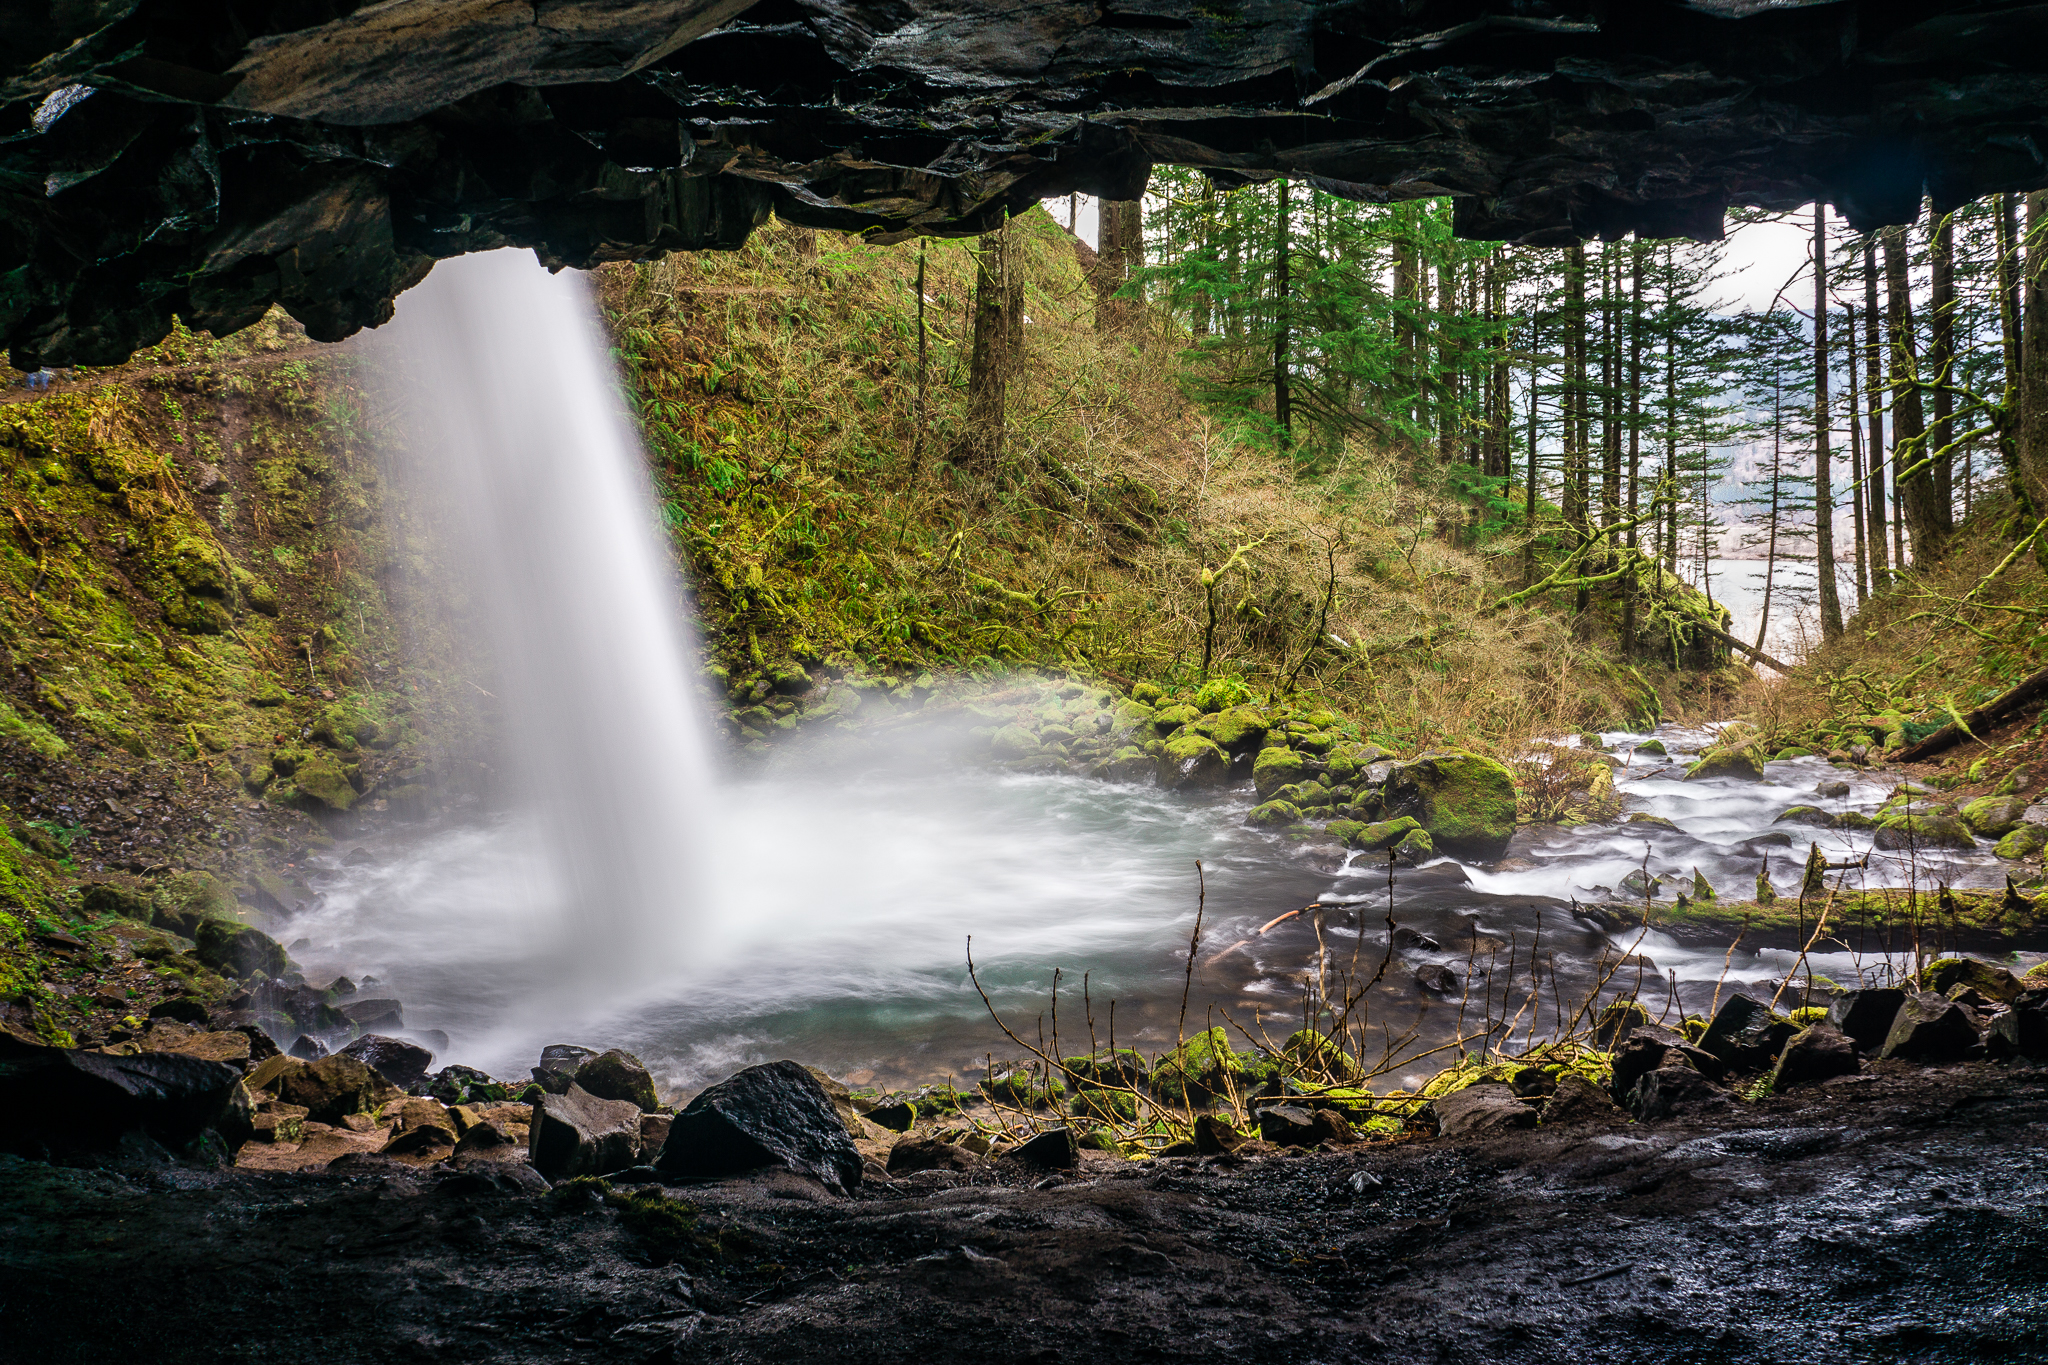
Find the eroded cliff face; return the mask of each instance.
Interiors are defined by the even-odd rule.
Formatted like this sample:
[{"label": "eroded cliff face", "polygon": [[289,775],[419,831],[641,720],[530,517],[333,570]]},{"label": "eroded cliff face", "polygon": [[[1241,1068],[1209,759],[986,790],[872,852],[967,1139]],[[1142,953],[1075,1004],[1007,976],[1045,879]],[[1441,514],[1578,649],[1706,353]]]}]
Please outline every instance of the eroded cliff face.
[{"label": "eroded cliff face", "polygon": [[771,210],[789,222],[874,234],[973,233],[1038,197],[1078,191],[1130,198],[1159,161],[1203,166],[1226,184],[1287,174],[1357,198],[1461,195],[1461,232],[1545,243],[1589,234],[1716,235],[1728,203],[1789,207],[1821,196],[1861,226],[1912,218],[1924,187],[1940,205],[2043,182],[2048,116],[2048,9],[2030,5],[1791,0],[1646,0],[1631,4],[1473,0],[1219,0],[758,0],[323,0],[102,0],[92,4],[12,8],[0,26],[0,327],[15,364],[112,363],[164,336],[173,316],[219,334],[250,324],[277,302],[322,340],[388,319],[394,298],[443,257],[512,244],[567,266],[738,244]]}]

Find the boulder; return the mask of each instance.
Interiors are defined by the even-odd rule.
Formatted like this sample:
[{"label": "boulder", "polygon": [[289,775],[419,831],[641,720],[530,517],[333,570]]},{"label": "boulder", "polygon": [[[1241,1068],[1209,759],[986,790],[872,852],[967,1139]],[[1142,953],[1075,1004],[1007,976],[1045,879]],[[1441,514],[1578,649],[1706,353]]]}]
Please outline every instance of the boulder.
[{"label": "boulder", "polygon": [[638,1163],[641,1110],[629,1101],[603,1099],[593,1096],[572,1081],[562,1094],[544,1093],[534,1103],[528,1139],[529,1162],[552,1183],[582,1175],[600,1176],[626,1169]]},{"label": "boulder", "polygon": [[23,1048],[0,1060],[0,1149],[35,1158],[114,1150],[131,1134],[140,1133],[171,1150],[195,1156],[232,1154],[253,1135],[253,1104],[238,1069],[226,1063],[164,1053],[118,1056],[59,1048]]},{"label": "boulder", "polygon": [[1877,848],[1889,851],[1941,848],[1967,850],[1975,848],[1975,840],[1961,820],[1954,815],[1936,811],[1917,811],[1910,813],[1900,811],[1881,818],[1874,838]]},{"label": "boulder", "polygon": [[[1347,1143],[1355,1140],[1355,1134],[1343,1116],[1328,1108],[1311,1108],[1309,1100],[1298,1103],[1269,1104],[1258,1112],[1260,1139],[1278,1146],[1313,1146],[1328,1143]],[[1198,1141],[1197,1152],[1202,1150]]]},{"label": "boulder", "polygon": [[1204,1099],[1225,1089],[1225,1076],[1241,1076],[1244,1066],[1230,1046],[1227,1033],[1220,1025],[1188,1037],[1159,1061],[1151,1076],[1154,1093],[1173,1102]]},{"label": "boulder", "polygon": [[349,1002],[338,1009],[343,1018],[363,1033],[389,1029],[400,1029],[404,1027],[401,1001],[385,998],[377,998]]},{"label": "boulder", "polygon": [[1273,800],[1256,805],[1246,816],[1246,823],[1257,827],[1274,828],[1284,828],[1303,823],[1305,817],[1301,808],[1285,800]]},{"label": "boulder", "polygon": [[1431,835],[1425,830],[1409,830],[1391,850],[1393,858],[1403,865],[1416,866],[1434,859],[1437,855],[1437,849]]},{"label": "boulder", "polygon": [[927,1170],[947,1170],[966,1171],[975,1169],[984,1164],[979,1156],[956,1144],[933,1137],[904,1137],[891,1147],[886,1169],[891,1176],[900,1176]]},{"label": "boulder", "polygon": [[1638,1028],[1651,1023],[1648,1011],[1639,1001],[1632,998],[1623,998],[1614,1001],[1602,1009],[1594,1027],[1594,1045],[1609,1052],[1616,1049]]},{"label": "boulder", "polygon": [[1253,766],[1253,779],[1258,797],[1261,802],[1271,799],[1280,789],[1296,782],[1309,773],[1309,762],[1304,756],[1290,749],[1281,747],[1268,747],[1259,752]]},{"label": "boulder", "polygon": [[248,1035],[238,1030],[216,1032],[192,1029],[174,1022],[165,1021],[156,1024],[137,1040],[138,1051],[174,1054],[227,1063],[240,1071],[246,1071],[252,1058],[252,1041]]},{"label": "boulder", "polygon": [[1041,746],[1037,735],[1022,725],[1013,723],[999,729],[991,739],[991,747],[997,759],[1014,760],[1028,757],[1038,752]]},{"label": "boulder", "polygon": [[652,1076],[637,1057],[618,1049],[612,1049],[582,1062],[574,1074],[574,1082],[590,1094],[602,1099],[632,1102],[644,1113],[651,1113],[660,1107]]},{"label": "boulder", "polygon": [[1245,752],[1260,747],[1271,725],[1265,714],[1252,704],[1240,704],[1195,722],[1192,728],[1232,753]]},{"label": "boulder", "polygon": [[1337,1043],[1315,1029],[1301,1029],[1289,1036],[1281,1047],[1281,1057],[1319,1078],[1325,1076],[1346,1084],[1355,1084],[1364,1078],[1364,1069]]},{"label": "boulder", "polygon": [[1424,754],[1413,761],[1395,766],[1387,776],[1383,798],[1388,813],[1414,817],[1427,832],[1437,849],[1451,856],[1492,860],[1503,855],[1516,826],[1516,796],[1511,773],[1500,763],[1463,750]]},{"label": "boulder", "polygon": [[1711,1079],[1718,1079],[1725,1074],[1726,1066],[1719,1058],[1687,1041],[1681,1034],[1658,1025],[1645,1023],[1636,1025],[1613,1054],[1611,1094],[1620,1102],[1627,1103],[1639,1079],[1651,1071],[1672,1066],[1689,1066]]},{"label": "boulder", "polygon": [[260,1064],[249,1076],[250,1089],[271,1090],[281,1101],[307,1108],[309,1121],[337,1125],[350,1116],[374,1109],[384,1089],[381,1079],[366,1063],[354,1057],[336,1054],[308,1062],[288,1057],[274,1058]]},{"label": "boulder", "polygon": [[1627,1116],[1603,1089],[1579,1074],[1568,1072],[1559,1078],[1556,1088],[1547,1099],[1540,1112],[1540,1122],[1546,1126],[1563,1126],[1594,1123],[1613,1123],[1623,1121]]},{"label": "boulder", "polygon": [[1922,989],[1948,997],[1960,988],[1974,989],[1990,1000],[2005,1003],[2016,999],[2025,988],[2019,978],[2009,970],[1972,958],[1955,957],[1935,960],[1921,970],[1920,983]]},{"label": "boulder", "polygon": [[1036,1134],[1006,1154],[1006,1158],[1034,1168],[1048,1170],[1068,1170],[1078,1165],[1079,1153],[1075,1135],[1070,1127],[1062,1125],[1049,1128]]},{"label": "boulder", "polygon": [[1423,990],[1440,995],[1453,995],[1459,991],[1459,979],[1449,968],[1438,964],[1426,964],[1417,968],[1414,974],[1415,983]]},{"label": "boulder", "polygon": [[195,951],[201,962],[224,975],[239,979],[261,972],[267,977],[281,976],[288,969],[288,958],[282,946],[261,931],[229,920],[207,919],[194,926]]},{"label": "boulder", "polygon": [[777,1165],[819,1179],[829,1187],[844,1192],[858,1186],[862,1165],[853,1141],[824,1088],[803,1066],[787,1060],[751,1067],[699,1094],[676,1118],[656,1165],[665,1174],[685,1179],[714,1178]]},{"label": "boulder", "polygon": [[1643,1075],[1631,1091],[1629,1107],[1639,1121],[1651,1121],[1725,1107],[1730,1103],[1728,1096],[1694,1068],[1680,1065],[1660,1067]]},{"label": "boulder", "polygon": [[1437,1098],[1430,1106],[1443,1137],[1468,1137],[1536,1127],[1539,1117],[1538,1111],[1518,1097],[1508,1085],[1482,1081]]},{"label": "boulder", "polygon": [[1396,846],[1411,832],[1421,831],[1421,823],[1411,816],[1401,816],[1396,818],[1363,825],[1346,841],[1353,847],[1370,852],[1382,851]]},{"label": "boulder", "polygon": [[509,1087],[479,1069],[451,1064],[427,1079],[423,1087],[425,1093],[449,1106],[483,1103],[503,1102],[509,1098]]},{"label": "boulder", "polygon": [[1699,1041],[1699,1047],[1717,1058],[1732,1070],[1754,1072],[1768,1069],[1797,1028],[1789,1019],[1750,997],[1737,993],[1724,1000]]},{"label": "boulder", "polygon": [[382,1150],[387,1155],[424,1156],[432,1154],[451,1154],[457,1143],[457,1121],[441,1103],[431,1098],[415,1097],[404,1100],[397,1111],[390,1138]]},{"label": "boulder", "polygon": [[1212,740],[1191,730],[1183,730],[1167,740],[1158,759],[1158,782],[1161,787],[1171,790],[1194,789],[1221,786],[1228,780],[1231,761],[1229,753]]},{"label": "boulder", "polygon": [[2012,1007],[1993,1018],[1986,1037],[1987,1054],[1995,1057],[2018,1057],[2036,1061],[2048,1060],[2048,990],[2031,989],[2013,1002]]},{"label": "boulder", "polygon": [[1880,1057],[1930,1064],[1962,1060],[1978,1047],[1980,1038],[1975,1017],[1968,1008],[1931,992],[1907,993],[1880,1050]]},{"label": "boulder", "polygon": [[668,1114],[643,1112],[640,1119],[638,1146],[639,1160],[650,1164],[664,1146],[673,1121],[673,1115]]},{"label": "boulder", "polygon": [[410,1089],[422,1083],[435,1056],[431,1051],[413,1042],[378,1034],[365,1034],[341,1049],[339,1055],[354,1057],[372,1068],[389,1083],[401,1089]]},{"label": "boulder", "polygon": [[2000,839],[1993,851],[2000,858],[2016,861],[2034,857],[2048,847],[2048,826],[2028,822],[2017,827]]},{"label": "boulder", "polygon": [[2014,795],[1981,797],[1964,805],[1959,816],[1973,833],[1981,837],[1998,839],[2021,826],[2028,804],[2027,799]]},{"label": "boulder", "polygon": [[539,1064],[531,1070],[532,1080],[548,1093],[564,1094],[574,1080],[577,1071],[584,1062],[599,1055],[598,1050],[578,1045],[554,1044],[543,1047]]},{"label": "boulder", "polygon": [[293,778],[300,794],[310,804],[339,813],[348,812],[359,796],[349,777],[349,771],[329,753],[319,750],[297,765]]},{"label": "boulder", "polygon": [[1712,750],[1704,754],[1687,769],[1684,781],[1718,779],[1760,782],[1764,775],[1764,759],[1753,747],[1743,747]]},{"label": "boulder", "polygon": [[1794,805],[1775,817],[1774,823],[1794,823],[1823,828],[1832,827],[1836,820],[1832,813],[1820,808],[1809,805]]},{"label": "boulder", "polygon": [[1861,1052],[1875,1052],[1883,1046],[1907,994],[1904,989],[1893,987],[1845,990],[1834,996],[1828,1007],[1827,1022],[1847,1036]]},{"label": "boulder", "polygon": [[1849,1036],[1827,1023],[1818,1023],[1801,1030],[1784,1045],[1771,1078],[1771,1089],[1781,1092],[1797,1085],[1817,1083],[1839,1076],[1856,1074],[1861,1068],[1855,1043]]},{"label": "boulder", "polygon": [[1246,1135],[1240,1132],[1226,1120],[1214,1114],[1201,1114],[1195,1120],[1192,1138],[1197,1155],[1210,1156],[1226,1154],[1235,1150],[1246,1141]]}]

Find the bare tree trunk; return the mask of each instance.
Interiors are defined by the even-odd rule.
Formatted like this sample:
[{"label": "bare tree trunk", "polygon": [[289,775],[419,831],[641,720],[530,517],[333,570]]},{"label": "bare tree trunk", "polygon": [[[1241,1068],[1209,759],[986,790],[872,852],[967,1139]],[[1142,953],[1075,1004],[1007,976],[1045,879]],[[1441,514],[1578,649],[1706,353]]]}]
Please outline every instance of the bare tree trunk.
[{"label": "bare tree trunk", "polygon": [[1938,509],[1934,480],[1926,464],[1926,434],[1921,397],[1921,382],[1914,350],[1914,325],[1904,230],[1894,226],[1881,232],[1885,265],[1888,339],[1891,362],[1894,479],[1911,542],[1914,564],[1930,568],[1941,556],[1946,533]]},{"label": "bare tree trunk", "polygon": [[1435,375],[1437,379],[1437,414],[1439,457],[1447,465],[1454,459],[1458,435],[1461,389],[1451,356],[1452,346],[1449,336],[1451,320],[1457,313],[1456,278],[1454,264],[1447,259],[1438,265],[1438,314],[1435,329]]},{"label": "bare tree trunk", "polygon": [[950,457],[955,464],[982,474],[992,474],[1000,463],[1005,439],[1005,400],[1012,359],[1011,350],[1018,324],[1009,316],[1011,303],[1021,295],[1021,285],[1013,280],[1008,224],[979,238],[976,251],[976,282],[973,300],[973,336],[966,426]]},{"label": "bare tree trunk", "polygon": [[1944,214],[1933,222],[1930,238],[1931,295],[1927,377],[1934,387],[1930,395],[1932,415],[1928,453],[1934,462],[1931,471],[1936,518],[1945,539],[1954,527],[1952,457],[1947,451],[1954,438],[1954,400],[1951,386],[1955,383],[1955,294],[1953,222],[1950,216]]},{"label": "bare tree trunk", "polygon": [[1826,275],[1826,205],[1817,201],[1814,216],[1815,311],[1814,316],[1815,349],[1814,408],[1816,438],[1815,457],[1815,492],[1816,562],[1822,635],[1826,643],[1841,637],[1843,626],[1836,575],[1833,527],[1834,508],[1831,481],[1829,374],[1828,310]]},{"label": "bare tree trunk", "polygon": [[1855,353],[1856,340],[1858,335],[1856,308],[1851,304],[1845,311],[1847,345],[1850,349],[1848,406],[1850,445],[1850,501],[1854,531],[1855,563],[1855,583],[1859,605],[1867,600],[1871,589],[1866,531],[1865,499],[1862,486],[1866,467],[1862,441],[1861,402]]},{"label": "bare tree trunk", "polygon": [[1420,367],[1418,357],[1420,329],[1416,321],[1419,267],[1417,250],[1404,235],[1394,241],[1393,290],[1396,307],[1394,322],[1396,384],[1401,388],[1401,410],[1412,423],[1420,418]]},{"label": "bare tree trunk", "polygon": [[1879,310],[1875,244],[1866,237],[1863,249],[1866,336],[1865,359],[1866,380],[1864,396],[1867,407],[1868,435],[1865,458],[1871,586],[1872,593],[1881,590],[1888,580],[1886,514],[1885,434],[1883,413]]},{"label": "bare tree trunk", "polygon": [[1276,230],[1274,368],[1274,393],[1275,421],[1280,429],[1282,448],[1292,446],[1290,362],[1290,295],[1289,182],[1282,178],[1278,183],[1278,210]]},{"label": "bare tree trunk", "polygon": [[1134,301],[1116,296],[1142,265],[1143,249],[1142,203],[1138,201],[1098,201],[1098,245],[1095,289],[1097,298],[1096,325],[1098,330],[1120,331],[1131,325],[1139,311]]},{"label": "bare tree trunk", "polygon": [[2027,196],[2026,241],[2021,296],[2023,314],[2020,345],[2019,437],[2017,456],[2019,483],[2037,516],[2048,508],[2048,191],[2034,191]]}]

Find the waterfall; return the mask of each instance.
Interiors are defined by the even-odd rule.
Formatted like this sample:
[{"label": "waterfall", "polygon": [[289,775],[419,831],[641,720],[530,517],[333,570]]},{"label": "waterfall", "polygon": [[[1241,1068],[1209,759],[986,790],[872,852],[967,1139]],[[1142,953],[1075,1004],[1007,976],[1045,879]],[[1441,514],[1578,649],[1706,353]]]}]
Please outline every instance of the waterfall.
[{"label": "waterfall", "polygon": [[528,253],[504,250],[445,261],[401,300],[382,349],[397,364],[390,383],[404,406],[411,476],[449,508],[447,556],[464,574],[478,634],[494,656],[507,762],[538,825],[569,906],[553,970],[576,984],[632,987],[669,966],[653,946],[675,942],[704,909],[714,781],[710,736],[689,665],[695,650],[650,486],[586,281],[575,272],[548,273]]}]

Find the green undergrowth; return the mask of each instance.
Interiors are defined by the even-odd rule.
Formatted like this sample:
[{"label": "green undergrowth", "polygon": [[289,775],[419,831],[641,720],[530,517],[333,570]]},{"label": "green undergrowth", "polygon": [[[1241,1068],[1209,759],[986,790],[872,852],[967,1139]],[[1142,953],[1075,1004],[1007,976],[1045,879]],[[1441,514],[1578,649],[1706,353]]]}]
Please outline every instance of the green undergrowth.
[{"label": "green undergrowth", "polygon": [[[674,539],[695,568],[702,630],[737,707],[759,701],[780,669],[835,659],[883,676],[1023,665],[1188,690],[1222,677],[1263,698],[1297,691],[1356,718],[1398,749],[1453,743],[1488,749],[1578,727],[1651,723],[1694,682],[1651,658],[1632,669],[1572,630],[1551,599],[1501,607],[1522,582],[1522,556],[1511,538],[1466,546],[1471,510],[1419,457],[1357,447],[1308,465],[1221,424],[1175,387],[1177,340],[1151,324],[1110,336],[1094,330],[1092,296],[1067,234],[1038,210],[1014,220],[1025,293],[1024,359],[1010,386],[1007,448],[998,468],[970,471],[947,458],[963,431],[973,242],[879,246],[770,224],[741,249],[603,269],[599,286]],[[920,420],[916,275],[925,268],[926,403]]]}]

